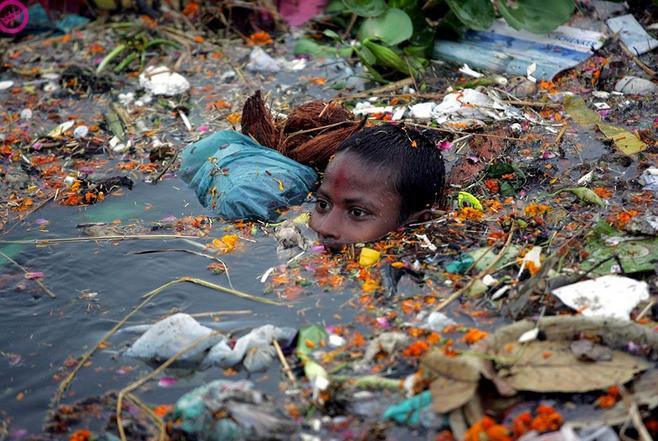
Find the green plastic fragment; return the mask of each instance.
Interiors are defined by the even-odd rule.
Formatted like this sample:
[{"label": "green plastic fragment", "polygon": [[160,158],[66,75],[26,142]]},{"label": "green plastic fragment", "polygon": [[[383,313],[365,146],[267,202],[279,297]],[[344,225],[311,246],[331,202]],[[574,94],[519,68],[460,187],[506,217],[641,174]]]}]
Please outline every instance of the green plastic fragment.
[{"label": "green plastic fragment", "polygon": [[445,271],[449,273],[458,274],[463,274],[471,267],[474,262],[474,258],[467,254],[463,254],[455,260],[445,265]]}]

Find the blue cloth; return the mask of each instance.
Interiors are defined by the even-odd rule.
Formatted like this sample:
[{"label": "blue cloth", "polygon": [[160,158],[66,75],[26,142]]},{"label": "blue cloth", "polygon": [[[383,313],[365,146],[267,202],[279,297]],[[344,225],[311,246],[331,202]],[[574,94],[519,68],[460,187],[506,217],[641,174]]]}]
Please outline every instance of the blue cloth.
[{"label": "blue cloth", "polygon": [[313,169],[284,156],[274,150],[260,145],[250,138],[235,131],[226,130],[215,133],[186,147],[181,154],[182,165],[179,173],[182,179],[195,190],[200,202],[226,220],[250,219],[254,220],[275,221],[279,215],[278,209],[302,203],[314,188],[319,177]]}]

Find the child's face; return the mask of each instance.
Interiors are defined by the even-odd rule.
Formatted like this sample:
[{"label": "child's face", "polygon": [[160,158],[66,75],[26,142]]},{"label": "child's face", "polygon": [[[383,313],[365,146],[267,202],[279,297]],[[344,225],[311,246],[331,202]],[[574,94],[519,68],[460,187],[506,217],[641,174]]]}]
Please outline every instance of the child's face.
[{"label": "child's face", "polygon": [[374,241],[398,227],[401,202],[401,197],[395,190],[392,183],[393,171],[380,167],[374,168],[354,154],[349,152],[338,153],[326,168],[325,175],[317,194],[317,201],[311,216],[310,227],[317,232],[320,240],[327,248],[334,249],[349,243]]}]

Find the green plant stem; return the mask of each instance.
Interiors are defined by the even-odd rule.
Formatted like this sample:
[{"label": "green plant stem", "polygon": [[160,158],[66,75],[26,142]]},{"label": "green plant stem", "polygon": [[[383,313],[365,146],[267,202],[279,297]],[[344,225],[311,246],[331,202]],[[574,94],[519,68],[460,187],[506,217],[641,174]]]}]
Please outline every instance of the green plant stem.
[{"label": "green plant stem", "polygon": [[137,57],[137,53],[135,52],[131,52],[128,56],[123,59],[114,69],[114,73],[118,73],[122,71],[132,63]]},{"label": "green plant stem", "polygon": [[111,61],[127,48],[127,44],[121,44],[116,47],[109,53],[106,56],[101,62],[97,68],[96,73],[97,75],[104,70]]}]

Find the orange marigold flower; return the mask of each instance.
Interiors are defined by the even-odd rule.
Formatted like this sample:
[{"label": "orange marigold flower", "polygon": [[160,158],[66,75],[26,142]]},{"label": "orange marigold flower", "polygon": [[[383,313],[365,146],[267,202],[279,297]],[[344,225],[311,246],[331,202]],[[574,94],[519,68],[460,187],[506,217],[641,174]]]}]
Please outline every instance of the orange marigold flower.
[{"label": "orange marigold flower", "polygon": [[72,434],[69,438],[69,441],[88,441],[91,439],[92,433],[87,429],[80,429]]},{"label": "orange marigold flower", "polygon": [[486,179],[484,182],[485,187],[492,193],[499,193],[500,189],[500,185],[497,179]]},{"label": "orange marigold flower", "polygon": [[604,199],[610,199],[611,196],[612,198],[612,193],[610,190],[603,187],[597,187],[592,190],[598,195],[598,196]]},{"label": "orange marigold flower", "polygon": [[252,34],[248,37],[247,44],[249,46],[261,46],[269,44],[273,42],[273,41],[269,33],[263,31],[259,31]]},{"label": "orange marigold flower", "polygon": [[471,207],[463,207],[457,211],[457,217],[460,221],[464,221],[468,220],[477,222],[481,221],[484,217],[484,213],[481,211]]},{"label": "orange marigold flower", "polygon": [[533,418],[529,411],[525,411],[517,416],[513,421],[513,433],[515,437],[520,437],[524,434],[530,430],[530,426]]},{"label": "orange marigold flower", "polygon": [[239,112],[235,112],[226,116],[226,120],[231,124],[233,125],[237,125],[241,120],[241,116]]},{"label": "orange marigold flower", "polygon": [[527,217],[531,217],[542,216],[547,213],[551,209],[548,205],[532,203],[524,208],[524,212]]},{"label": "orange marigold flower", "polygon": [[598,397],[596,403],[599,408],[606,409],[613,407],[614,407],[617,402],[617,398],[613,396],[608,394],[604,394],[604,395]]},{"label": "orange marigold flower", "polygon": [[472,328],[464,335],[463,340],[468,344],[473,344],[487,337],[488,335],[487,331],[482,331],[476,328]]},{"label": "orange marigold flower", "polygon": [[630,209],[632,210],[623,210],[612,213],[608,216],[608,222],[615,227],[620,229],[624,229],[631,219],[635,217],[641,213],[636,210]]},{"label": "orange marigold flower", "polygon": [[163,404],[165,405],[161,405],[154,407],[153,412],[157,415],[161,417],[163,417],[173,410],[173,405],[167,404]]},{"label": "orange marigold flower", "polygon": [[408,357],[412,357],[417,358],[423,355],[430,348],[428,344],[424,341],[418,341],[409,345],[403,352],[403,356]]},{"label": "orange marigold flower", "polygon": [[188,17],[192,17],[196,15],[197,14],[199,10],[199,6],[197,3],[193,2],[188,2],[182,12],[182,14]]}]

